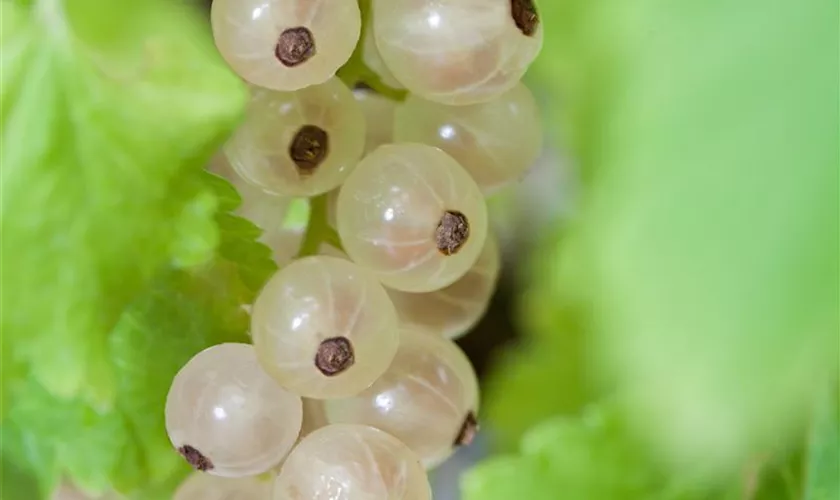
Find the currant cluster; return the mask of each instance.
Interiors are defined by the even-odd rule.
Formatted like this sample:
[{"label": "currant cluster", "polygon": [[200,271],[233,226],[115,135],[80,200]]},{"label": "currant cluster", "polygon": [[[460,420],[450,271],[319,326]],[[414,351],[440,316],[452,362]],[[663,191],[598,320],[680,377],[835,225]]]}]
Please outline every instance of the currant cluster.
[{"label": "currant cluster", "polygon": [[[219,344],[196,355],[176,375],[166,401],[166,427],[172,444],[194,468],[206,473],[192,477],[176,493],[176,500],[216,498],[292,500],[423,500],[432,497],[425,472],[471,441],[478,427],[479,386],[469,361],[453,341],[481,319],[493,291],[500,266],[499,248],[489,231],[485,196],[520,178],[541,151],[539,112],[531,92],[518,81],[540,49],[542,32],[531,0],[374,0],[363,26],[357,0],[214,0],[211,20],[217,47],[230,66],[251,85],[252,96],[246,117],[208,169],[232,182],[244,200],[237,212],[260,227],[280,269],[267,283],[250,309],[252,344]],[[384,83],[410,91],[405,102],[396,102],[362,84],[351,90],[335,75],[359,45],[368,68],[376,70]],[[307,232],[283,227],[284,215],[292,198],[310,197],[312,208]]]}]

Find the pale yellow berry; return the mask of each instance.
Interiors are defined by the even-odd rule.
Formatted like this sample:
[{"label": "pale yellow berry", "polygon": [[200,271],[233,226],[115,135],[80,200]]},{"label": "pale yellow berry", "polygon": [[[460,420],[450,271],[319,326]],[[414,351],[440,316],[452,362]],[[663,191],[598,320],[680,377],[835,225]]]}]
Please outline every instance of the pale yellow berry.
[{"label": "pale yellow berry", "polygon": [[283,196],[313,196],[338,187],[349,174],[363,152],[365,140],[364,116],[351,91],[336,77],[325,83],[294,92],[280,92],[262,89],[253,89],[245,120],[226,144],[224,150],[233,169],[246,181],[266,191]]},{"label": "pale yellow berry", "polygon": [[516,85],[538,53],[542,44],[542,29],[532,0],[376,0],[374,4],[374,26],[377,46],[382,58],[395,78],[413,93],[433,101],[461,105],[489,101]]},{"label": "pale yellow berry", "polygon": [[372,274],[347,260],[326,256],[315,256],[296,260],[275,274],[264,287],[252,309],[251,333],[261,366],[279,383],[304,397],[319,399],[350,396],[359,392],[372,383],[384,372],[393,358],[398,342],[396,313],[383,287]]},{"label": "pale yellow berry", "polygon": [[329,425],[310,434],[302,440],[288,457],[275,481],[273,500],[431,500],[431,494],[426,473],[415,454],[399,440],[375,428],[359,425]]},{"label": "pale yellow berry", "polygon": [[206,474],[195,473],[190,476],[179,486],[174,495],[173,500],[267,500],[271,494],[273,482],[269,479],[258,476],[254,476],[238,478],[230,478],[218,477]]},{"label": "pale yellow berry", "polygon": [[354,262],[375,272],[381,281],[391,288],[414,292],[434,291],[449,285],[465,274],[476,261],[483,247],[488,228],[486,205],[478,186],[457,162],[437,148],[419,144],[398,144],[381,146],[362,160],[341,188],[337,206],[337,225],[346,253]]},{"label": "pale yellow berry", "polygon": [[194,468],[215,475],[226,477],[240,477],[259,474],[277,465],[290,450],[300,432],[302,419],[302,405],[300,397],[284,389],[260,369],[252,345],[230,343],[211,347],[194,356],[176,375],[167,396],[165,412],[166,430],[173,445]]},{"label": "pale yellow berry", "polygon": [[500,258],[498,246],[494,237],[488,237],[484,249],[475,265],[462,277],[447,287],[437,291],[422,293],[413,293],[389,290],[389,296],[394,304],[401,324],[415,326],[446,338],[454,339],[468,332],[481,318],[485,312],[495,289],[500,267]]},{"label": "pale yellow berry", "polygon": [[332,423],[348,423],[370,425],[389,433],[408,445],[423,461],[427,467],[432,467],[444,460],[453,453],[457,446],[469,444],[477,430],[478,386],[476,375],[468,359],[454,343],[441,337],[422,330],[409,328],[403,330],[397,355],[387,371],[374,385],[355,397],[325,402],[328,420]]},{"label": "pale yellow berry", "polygon": [[380,54],[376,42],[373,26],[372,17],[369,15],[368,25],[363,39],[362,58],[365,65],[380,77],[382,83],[394,89],[403,89],[404,87],[393,75],[387,67]]},{"label": "pale yellow berry", "polygon": [[300,0],[213,0],[211,18],[215,43],[227,63],[244,79],[258,86],[283,91],[292,91],[327,81],[349,59],[360,36],[361,18],[356,0],[334,0],[322,1]]},{"label": "pale yellow berry", "polygon": [[464,106],[452,106],[431,102],[412,95],[396,109],[393,134],[396,142],[419,142],[440,148],[458,161],[469,173],[483,191],[488,194],[520,179],[539,157],[542,149],[542,132],[538,106],[533,96],[526,86],[521,83],[490,102]]}]

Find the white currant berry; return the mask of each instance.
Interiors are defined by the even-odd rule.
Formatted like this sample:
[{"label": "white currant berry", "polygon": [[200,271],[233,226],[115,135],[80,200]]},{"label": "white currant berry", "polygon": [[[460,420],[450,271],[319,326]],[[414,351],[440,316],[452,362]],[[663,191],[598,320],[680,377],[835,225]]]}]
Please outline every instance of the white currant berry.
[{"label": "white currant berry", "polygon": [[538,106],[533,96],[526,86],[520,83],[494,100],[483,103],[465,106],[451,106],[432,102],[410,95],[407,100],[396,109],[393,134],[396,142],[419,142],[440,148],[458,161],[469,173],[485,193],[491,193],[508,184],[518,180],[537,159],[542,149],[542,134]]},{"label": "white currant berry", "polygon": [[383,60],[376,44],[376,38],[374,33],[372,17],[369,14],[367,27],[362,42],[362,59],[366,66],[376,74],[384,84],[394,89],[404,89],[404,87],[392,74]]},{"label": "white currant berry", "polygon": [[271,497],[273,481],[259,476],[253,476],[238,478],[225,478],[204,474],[194,473],[187,478],[178,488],[174,494],[173,500],[265,500]]},{"label": "white currant berry", "polygon": [[225,152],[233,169],[246,181],[266,191],[284,196],[313,196],[334,189],[342,183],[363,153],[365,138],[364,116],[351,91],[335,77],[324,84],[314,86],[292,93],[254,89],[245,120],[225,146]]},{"label": "white currant berry", "polygon": [[366,138],[365,153],[370,153],[379,146],[393,142],[394,123],[396,103],[391,99],[385,97],[370,89],[358,88],[353,91],[356,99],[365,117]]},{"label": "white currant berry", "polygon": [[387,290],[396,310],[400,323],[404,325],[412,325],[426,330],[450,339],[456,338],[468,332],[483,316],[494,292],[501,265],[498,246],[494,238],[490,235],[478,260],[468,272],[452,284],[440,290],[424,293],[415,293]]},{"label": "white currant berry", "polygon": [[337,206],[337,228],[348,256],[358,264],[374,271],[383,283],[394,289],[413,292],[433,291],[447,286],[465,274],[476,261],[483,247],[488,228],[486,205],[478,186],[457,162],[437,148],[418,144],[382,145],[360,162],[341,188]]},{"label": "white currant berry", "polygon": [[450,104],[462,105],[488,101],[499,96],[518,82],[538,53],[542,44],[542,30],[533,0],[388,0],[373,2],[374,29],[379,53],[394,76],[410,91],[429,100]]},{"label": "white currant berry", "polygon": [[399,350],[390,367],[374,385],[352,398],[332,400],[325,403],[328,420],[332,423],[348,423],[369,425],[389,433],[409,446],[423,461],[427,467],[433,467],[451,455],[458,446],[470,443],[477,429],[478,385],[475,373],[468,359],[453,342],[420,329],[404,328],[401,336]]},{"label": "white currant berry", "polygon": [[285,387],[305,397],[322,399],[348,396],[358,393],[377,379],[389,365],[396,351],[398,340],[396,312],[383,287],[372,274],[347,260],[328,256],[313,256],[294,261],[271,278],[259,295],[252,310],[251,333],[260,363],[267,372]]},{"label": "white currant berry", "polygon": [[256,85],[274,90],[291,91],[326,82],[349,59],[360,36],[361,16],[356,0],[335,0],[323,1],[301,0],[214,0],[211,9],[211,19],[215,43],[227,63],[244,79]]},{"label": "white currant berry", "polygon": [[300,431],[302,419],[302,403],[300,397],[284,389],[261,370],[252,345],[229,343],[211,347],[194,356],[176,375],[167,396],[165,412],[166,428],[171,442],[191,465],[198,470],[224,477],[238,477],[259,474],[277,465],[290,450]]},{"label": "white currant berry", "polygon": [[431,493],[426,473],[415,454],[404,444],[394,437],[374,428],[361,425],[329,425],[313,432],[303,439],[288,457],[275,481],[273,500],[431,500]]}]

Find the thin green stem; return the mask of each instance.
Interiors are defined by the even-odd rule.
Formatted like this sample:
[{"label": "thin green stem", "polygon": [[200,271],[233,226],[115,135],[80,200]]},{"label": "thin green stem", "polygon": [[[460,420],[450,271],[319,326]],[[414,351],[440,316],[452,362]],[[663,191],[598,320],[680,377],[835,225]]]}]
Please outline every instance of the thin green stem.
[{"label": "thin green stem", "polygon": [[328,194],[323,194],[310,199],[310,210],[309,219],[301,246],[297,256],[299,258],[318,254],[320,246],[324,243],[328,244],[339,250],[343,251],[340,238],[335,229],[330,226],[328,219]]}]

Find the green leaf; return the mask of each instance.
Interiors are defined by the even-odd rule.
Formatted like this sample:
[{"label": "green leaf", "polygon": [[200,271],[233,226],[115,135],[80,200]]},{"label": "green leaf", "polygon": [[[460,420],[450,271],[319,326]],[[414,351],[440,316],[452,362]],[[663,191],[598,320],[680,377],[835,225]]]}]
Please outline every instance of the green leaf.
[{"label": "green leaf", "polygon": [[564,258],[567,272],[555,272],[555,280],[591,306],[592,337],[598,344],[599,361],[619,387],[634,424],[678,469],[691,462],[720,474],[730,473],[757,454],[797,439],[816,394],[837,372],[840,242],[838,211],[838,110],[836,38],[837,4],[829,0],[774,2],[772,9],[759,0],[725,1],[603,0],[576,2],[542,2],[547,32],[563,31],[546,44],[537,73],[568,88],[577,147],[587,184],[581,215]]},{"label": "green leaf", "polygon": [[[229,296],[242,304],[252,304],[257,294],[270,276],[278,269],[272,257],[272,250],[258,241],[263,231],[250,221],[232,214],[242,201],[235,189],[228,181],[212,173],[205,172],[205,180],[212,188],[220,202],[220,209],[217,213],[215,219],[221,238],[218,250],[219,256],[229,261],[237,263],[236,270],[241,286],[226,289]],[[231,284],[229,279],[226,285]]]},{"label": "green leaf", "polygon": [[562,301],[557,293],[553,267],[557,263],[556,236],[538,245],[539,250],[529,258],[529,268],[525,273],[529,287],[518,299],[517,318],[523,333],[521,341],[501,351],[483,388],[481,417],[493,430],[494,445],[502,451],[515,448],[529,428],[553,416],[577,414],[586,402],[595,397],[598,393],[588,367],[589,347],[579,313]]},{"label": "green leaf", "polygon": [[141,493],[188,471],[184,462],[172,448],[165,433],[163,417],[165,398],[173,376],[193,355],[208,346],[227,341],[247,341],[248,320],[239,295],[228,291],[246,288],[232,263],[217,258],[213,263],[199,271],[172,270],[159,277],[151,288],[125,312],[109,338],[108,355],[115,365],[117,397],[112,410],[99,412],[81,399],[66,400],[53,397],[34,379],[17,381],[13,386],[12,405],[3,429],[28,442],[22,449],[4,450],[4,458],[10,453],[18,464],[23,463],[37,475],[45,496],[64,473],[85,490],[100,492],[113,488],[126,493]]},{"label": "green leaf", "polygon": [[[174,489],[189,469],[168,441],[164,426],[164,408],[166,395],[175,373],[196,353],[209,346],[228,341],[247,342],[248,317],[241,305],[250,302],[275,269],[270,250],[256,241],[261,232],[253,224],[230,214],[241,203],[238,194],[227,182],[210,174],[201,174],[210,192],[215,194],[221,208],[215,215],[222,240],[215,257],[208,263],[192,270],[170,269],[159,275],[152,284],[121,316],[116,327],[108,337],[106,356],[113,363],[117,393],[114,405],[107,412],[94,407],[81,398],[61,399],[51,394],[34,378],[17,378],[10,382],[8,415],[2,428],[2,459],[20,470],[21,477],[33,479],[20,485],[38,484],[42,498],[48,496],[62,477],[67,477],[84,490],[95,493],[116,490],[141,500],[169,500]],[[13,490],[3,489],[9,498],[30,500],[35,497],[16,486]]]},{"label": "green leaf", "polygon": [[184,6],[162,0],[135,2],[101,2],[97,0],[37,0],[27,10],[5,0],[2,4],[2,67],[0,73],[0,163],[2,167],[0,215],[2,226],[2,287],[16,292],[2,294],[4,352],[3,384],[30,371],[47,391],[67,399],[81,393],[99,409],[110,410],[117,396],[115,368],[108,354],[109,337],[125,307],[140,293],[165,264],[191,265],[209,259],[216,241],[215,199],[201,180],[201,166],[238,119],[248,96],[242,83],[223,65],[197,15]]},{"label": "green leaf", "polygon": [[530,500],[553,500],[560,498],[598,500],[653,500],[682,500],[712,498],[720,500],[721,496],[711,497],[706,493],[684,487],[660,472],[627,433],[622,422],[612,409],[595,407],[580,417],[555,417],[535,427],[525,435],[518,455],[507,455],[489,459],[471,470],[462,480],[462,490],[465,500],[508,500],[512,498],[526,498]]},{"label": "green leaf", "polygon": [[807,470],[804,500],[832,500],[840,498],[840,413],[836,388],[833,392],[829,392],[820,399],[816,408],[809,435],[807,450]]}]

